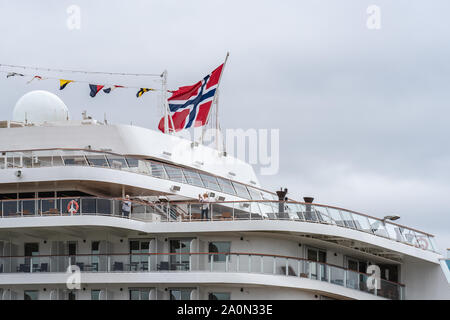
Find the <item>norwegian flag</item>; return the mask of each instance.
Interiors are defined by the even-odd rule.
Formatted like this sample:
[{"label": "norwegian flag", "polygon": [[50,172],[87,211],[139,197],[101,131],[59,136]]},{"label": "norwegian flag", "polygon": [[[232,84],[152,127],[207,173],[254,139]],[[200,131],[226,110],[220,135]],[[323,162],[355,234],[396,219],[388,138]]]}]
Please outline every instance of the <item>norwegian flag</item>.
[{"label": "norwegian flag", "polygon": [[[169,131],[178,131],[189,128],[192,126],[199,127],[206,124],[211,107],[217,88],[224,64],[222,64],[202,80],[191,86],[186,86],[178,88],[176,91],[172,91],[172,95],[168,100],[172,121],[168,121]],[[165,133],[164,127],[165,119],[163,116],[158,124],[158,129]]]}]

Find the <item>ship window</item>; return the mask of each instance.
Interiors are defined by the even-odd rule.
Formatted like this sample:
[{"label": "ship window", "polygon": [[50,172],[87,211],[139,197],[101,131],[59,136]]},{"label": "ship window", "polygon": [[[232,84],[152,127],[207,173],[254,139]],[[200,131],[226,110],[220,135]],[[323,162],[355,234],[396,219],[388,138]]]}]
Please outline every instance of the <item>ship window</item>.
[{"label": "ship window", "polygon": [[150,162],[151,174],[151,175],[155,177],[164,179],[168,177],[166,177],[166,172],[163,165],[159,163],[154,162]]},{"label": "ship window", "polygon": [[108,164],[104,155],[98,155],[92,156],[86,156],[90,166],[108,167]]},{"label": "ship window", "polygon": [[20,193],[19,195],[19,199],[34,199],[35,197],[35,193],[33,192],[29,192],[31,193]]},{"label": "ship window", "polygon": [[123,167],[127,168],[127,163],[124,157],[117,156],[113,155],[106,155],[109,165],[112,168],[117,168],[119,169]]},{"label": "ship window", "polygon": [[101,290],[91,290],[91,300],[100,300],[100,294]]},{"label": "ship window", "polygon": [[85,160],[84,156],[63,156],[64,165],[68,165],[85,166],[87,165]]},{"label": "ship window", "polygon": [[222,190],[224,192],[231,194],[236,194],[234,189],[230,181],[225,179],[221,178],[218,177],[217,179]]},{"label": "ship window", "polygon": [[[226,241],[217,241],[215,242],[209,242],[209,247],[208,249],[210,253],[230,253],[231,243],[232,242]],[[213,256],[213,261],[216,262],[225,262],[226,260],[226,254],[216,254],[214,255],[209,255],[209,261],[211,261],[211,256]]]},{"label": "ship window", "polygon": [[0,199],[5,200],[13,199],[17,199],[17,193],[10,193],[8,194],[0,194]]},{"label": "ship window", "polygon": [[128,158],[127,156],[126,160],[128,164],[129,167],[131,168],[138,167],[139,165],[139,160],[134,158]]},{"label": "ship window", "polygon": [[179,168],[167,165],[164,165],[165,168],[170,180],[178,182],[185,183],[186,182],[183,175],[182,170]]},{"label": "ship window", "polygon": [[200,176],[197,172],[186,169],[183,169],[184,174],[186,178],[188,184],[189,184],[200,187],[204,187],[204,186],[200,177]]},{"label": "ship window", "polygon": [[39,295],[39,291],[35,290],[25,290],[24,293],[24,300],[38,300]]},{"label": "ship window", "polygon": [[193,290],[189,288],[187,289],[171,289],[170,292],[170,300],[190,300],[191,296],[191,291]]},{"label": "ship window", "polygon": [[70,291],[68,294],[68,298],[66,299],[71,300],[76,300],[76,293],[74,291]]},{"label": "ship window", "polygon": [[55,197],[55,192],[51,191],[53,192],[39,192],[38,195],[39,198],[51,198]]},{"label": "ship window", "polygon": [[257,190],[250,187],[248,187],[248,190],[250,194],[252,200],[262,200],[262,198],[261,193]]},{"label": "ship window", "polygon": [[189,255],[190,251],[190,244],[192,239],[171,239],[169,243],[170,247],[170,251],[171,255],[169,256],[170,268],[172,270],[189,270],[190,266],[190,259]]},{"label": "ship window", "polygon": [[233,185],[235,189],[238,196],[243,198],[250,199],[250,197],[246,187],[245,186],[241,184],[236,182],[232,182]]},{"label": "ship window", "polygon": [[149,300],[150,298],[150,288],[131,288],[130,290],[129,288],[130,300]]},{"label": "ship window", "polygon": [[129,242],[130,252],[130,268],[134,271],[142,270],[143,271],[147,271],[149,266],[149,255],[147,255],[150,251],[150,240],[132,240]]},{"label": "ship window", "polygon": [[208,175],[200,173],[201,178],[206,188],[209,188],[217,191],[221,191],[220,187],[219,186],[215,177]]},{"label": "ship window", "polygon": [[230,300],[230,293],[228,292],[212,292],[208,294],[208,300]]}]

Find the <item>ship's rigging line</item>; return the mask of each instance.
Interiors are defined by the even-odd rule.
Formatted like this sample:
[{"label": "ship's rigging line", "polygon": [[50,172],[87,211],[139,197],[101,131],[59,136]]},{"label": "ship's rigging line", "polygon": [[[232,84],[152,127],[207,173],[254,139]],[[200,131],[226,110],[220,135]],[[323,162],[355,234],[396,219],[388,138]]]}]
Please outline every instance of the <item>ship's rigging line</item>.
[{"label": "ship's rigging line", "polygon": [[48,68],[38,67],[24,66],[18,65],[0,64],[0,67],[19,68],[25,69],[42,71],[55,72],[67,72],[74,73],[95,74],[117,75],[124,76],[135,76],[156,77],[162,77],[162,73],[160,74],[156,74],[134,73],[124,73],[112,72],[92,71],[76,70],[64,69],[60,69]]},{"label": "ship's rigging line", "polygon": [[[145,76],[160,77],[163,75],[143,74],[119,73],[106,72],[88,71],[60,69],[56,69],[35,67],[21,66],[12,65],[0,64],[0,67],[17,68],[22,68],[26,70],[38,70],[50,72],[58,72],[62,73],[67,72],[77,73],[92,74],[119,75],[124,76]],[[0,73],[11,74],[18,76],[31,77],[31,79],[26,83],[30,83],[34,78],[39,77],[39,81],[48,79],[61,80],[62,77],[49,76],[45,75],[39,75],[32,73],[22,73],[17,71],[5,70],[0,70]],[[138,89],[149,86],[139,86],[121,85],[117,83],[106,83],[99,81],[91,81],[71,79],[65,79],[70,80],[74,82],[92,84],[101,84],[106,87],[119,86],[123,88],[129,88]],[[156,89],[151,87],[153,91],[161,91],[161,89]],[[153,81],[160,80],[158,79],[154,79]]]}]

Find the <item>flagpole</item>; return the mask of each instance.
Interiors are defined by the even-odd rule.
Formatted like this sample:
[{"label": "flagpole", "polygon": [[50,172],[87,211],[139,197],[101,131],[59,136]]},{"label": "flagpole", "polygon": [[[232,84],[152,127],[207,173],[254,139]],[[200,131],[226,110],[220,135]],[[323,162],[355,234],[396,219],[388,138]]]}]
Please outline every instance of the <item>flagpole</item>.
[{"label": "flagpole", "polygon": [[172,117],[171,117],[168,103],[167,92],[167,70],[164,70],[164,71],[161,76],[162,76],[162,91],[163,89],[162,97],[163,101],[162,101],[164,113],[164,133],[170,133],[169,126],[169,118],[172,125],[172,128],[175,129]]},{"label": "flagpole", "polygon": [[[227,52],[227,53],[218,82],[217,87],[217,89],[213,98],[213,103],[211,104],[215,105],[216,115],[216,147],[218,151],[219,149],[219,141],[218,143],[219,136],[219,132],[220,130],[218,120],[218,95],[219,87],[224,70],[229,56],[229,52]],[[211,113],[211,111],[208,115],[207,120],[203,129],[201,140],[202,144],[203,142],[203,137],[204,139],[206,125],[209,121]]]}]

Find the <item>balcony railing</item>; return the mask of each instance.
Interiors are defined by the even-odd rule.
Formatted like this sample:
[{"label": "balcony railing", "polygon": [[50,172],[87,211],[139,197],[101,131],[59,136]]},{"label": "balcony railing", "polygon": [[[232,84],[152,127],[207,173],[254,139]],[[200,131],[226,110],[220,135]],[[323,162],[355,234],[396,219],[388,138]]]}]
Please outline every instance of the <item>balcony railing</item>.
[{"label": "balcony railing", "polygon": [[131,213],[122,211],[123,200],[119,199],[88,197],[76,197],[74,198],[52,198],[9,200],[0,201],[0,213],[1,218],[14,217],[84,215],[99,215],[119,217],[151,222],[154,221],[163,222],[226,221],[247,220],[271,220],[292,221],[325,224],[351,229],[385,238],[429,251],[438,252],[435,244],[433,235],[387,221],[345,209],[330,206],[289,201],[234,201],[209,203],[208,218],[201,219],[202,204],[197,202],[152,202],[141,200],[133,200]]},{"label": "balcony railing", "polygon": [[0,257],[0,270],[4,273],[34,273],[51,272],[55,273],[72,272],[78,268],[80,272],[187,272],[191,271],[206,272],[221,272],[266,274],[305,278],[324,282],[360,291],[390,299],[404,299],[404,285],[394,282],[380,279],[378,285],[369,279],[370,275],[329,264],[293,257],[252,253],[209,253],[146,253],[58,255],[9,256]]}]

